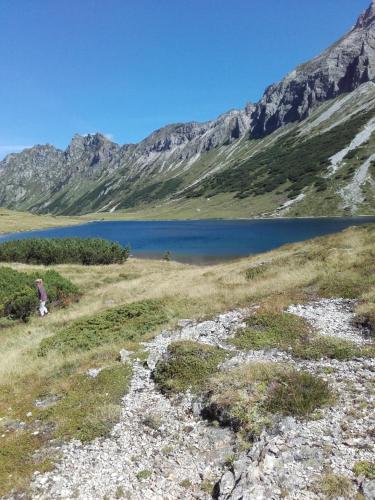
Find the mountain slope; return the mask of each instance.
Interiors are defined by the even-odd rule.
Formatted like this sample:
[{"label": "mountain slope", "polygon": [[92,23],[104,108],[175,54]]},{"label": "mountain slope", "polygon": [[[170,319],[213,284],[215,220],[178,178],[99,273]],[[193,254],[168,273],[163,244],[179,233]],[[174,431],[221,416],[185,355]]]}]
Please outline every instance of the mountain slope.
[{"label": "mountain slope", "polygon": [[373,2],[351,31],[319,56],[297,68],[279,83],[268,88],[259,103],[247,105],[244,110],[233,110],[205,123],[190,123],[169,125],[154,132],[138,144],[117,145],[100,134],[74,137],[65,152],[50,145],[38,146],[7,156],[0,164],[0,206],[42,213],[67,214],[124,211],[170,216],[190,216],[321,215],[375,213],[375,142],[373,138],[375,107],[375,2]]}]

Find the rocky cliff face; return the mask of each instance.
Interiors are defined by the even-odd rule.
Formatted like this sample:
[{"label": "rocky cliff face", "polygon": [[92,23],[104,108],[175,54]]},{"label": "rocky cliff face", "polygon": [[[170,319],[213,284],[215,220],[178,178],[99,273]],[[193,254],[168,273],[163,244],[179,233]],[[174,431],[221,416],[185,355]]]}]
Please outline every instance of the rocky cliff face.
[{"label": "rocky cliff face", "polygon": [[[203,123],[193,122],[169,125],[154,132],[138,144],[117,145],[100,134],[83,136],[75,135],[65,152],[50,145],[38,146],[10,155],[0,162],[0,204],[7,207],[40,212],[73,213],[124,208],[155,200],[164,201],[173,197],[184,196],[190,186],[195,186],[208,179],[219,171],[235,167],[251,157],[253,150],[248,138],[257,139],[266,137],[287,124],[304,120],[322,103],[345,93],[351,93],[365,83],[375,79],[375,4],[374,0],[349,33],[319,56],[297,68],[283,79],[280,83],[271,85],[256,106],[250,103],[242,110],[232,110],[213,120]],[[271,135],[271,140],[257,143],[256,150],[267,147],[273,140]],[[263,183],[273,183],[273,179],[262,179]],[[240,194],[246,197],[251,190]],[[237,174],[244,176],[243,170]]]},{"label": "rocky cliff face", "polygon": [[258,104],[252,116],[251,135],[256,138],[265,135],[288,123],[306,118],[312,109],[318,104],[346,92],[352,91],[363,83],[374,79],[375,75],[375,1],[372,1],[371,5],[359,18],[355,26],[349,33],[319,56],[295,69],[280,82],[269,87]]}]

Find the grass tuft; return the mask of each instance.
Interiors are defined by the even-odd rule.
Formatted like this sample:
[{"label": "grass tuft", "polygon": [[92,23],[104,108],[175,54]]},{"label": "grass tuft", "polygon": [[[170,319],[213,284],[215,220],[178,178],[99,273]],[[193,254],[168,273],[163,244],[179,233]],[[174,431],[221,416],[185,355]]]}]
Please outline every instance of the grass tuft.
[{"label": "grass tuft", "polygon": [[368,479],[371,480],[375,480],[375,462],[365,461],[358,461],[360,462],[356,462],[353,468],[353,472],[354,472],[356,476],[364,476]]},{"label": "grass tuft", "polygon": [[340,498],[354,498],[353,485],[349,478],[342,475],[335,474],[331,472],[325,472],[321,477],[316,483],[314,490],[316,494],[317,493],[323,495],[323,499],[332,500]]}]

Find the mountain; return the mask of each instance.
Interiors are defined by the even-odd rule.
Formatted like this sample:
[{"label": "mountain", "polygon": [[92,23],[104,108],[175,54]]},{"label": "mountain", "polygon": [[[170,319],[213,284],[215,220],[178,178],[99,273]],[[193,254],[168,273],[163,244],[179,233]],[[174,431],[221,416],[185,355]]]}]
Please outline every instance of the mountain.
[{"label": "mountain", "polygon": [[298,67],[277,84],[271,85],[257,104],[248,103],[244,110],[233,110],[205,123],[193,122],[169,125],[154,132],[138,144],[117,145],[101,134],[83,136],[75,135],[65,152],[50,145],[38,145],[7,157],[0,164],[0,206],[40,213],[69,214],[126,211],[147,217],[178,217],[314,215],[375,214],[375,0],[359,18],[350,32],[316,58]]}]

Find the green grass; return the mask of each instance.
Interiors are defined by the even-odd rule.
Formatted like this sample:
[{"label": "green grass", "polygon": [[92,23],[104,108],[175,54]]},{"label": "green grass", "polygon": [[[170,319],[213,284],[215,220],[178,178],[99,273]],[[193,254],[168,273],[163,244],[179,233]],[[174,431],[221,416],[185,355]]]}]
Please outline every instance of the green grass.
[{"label": "green grass", "polygon": [[359,346],[353,342],[328,336],[319,336],[313,333],[303,318],[288,313],[267,311],[261,311],[248,318],[246,328],[238,330],[231,341],[233,345],[243,350],[265,350],[274,348],[289,352],[298,358],[316,360],[323,358],[346,360],[358,357],[375,357],[375,347],[371,345],[363,347]]},{"label": "green grass", "polygon": [[134,341],[138,340],[147,333],[151,332],[169,319],[167,310],[161,301],[155,300],[146,300],[114,308],[102,313],[83,319],[74,322],[54,335],[43,340],[40,345],[38,352],[39,356],[45,356],[50,350],[56,350],[62,353],[66,353],[74,351],[86,351],[91,350],[103,345],[117,343],[121,341]]},{"label": "green grass", "polygon": [[89,441],[97,437],[107,436],[113,426],[118,420],[121,411],[120,400],[127,391],[131,376],[131,368],[129,364],[119,365],[103,369],[95,378],[84,375],[74,376],[69,382],[69,390],[61,398],[55,406],[45,410],[43,417],[49,421],[55,422],[57,426],[56,436],[65,439],[75,438],[85,442]]},{"label": "green grass", "polygon": [[308,417],[318,408],[322,407],[332,402],[334,397],[325,381],[318,377],[309,373],[292,369],[278,363],[257,363],[253,362],[238,368],[215,374],[210,378],[206,385],[204,415],[211,420],[218,420],[221,424],[229,426],[252,439],[260,434],[264,427],[270,426],[274,420],[274,416],[279,414],[300,417]]},{"label": "green grass", "polygon": [[137,474],[137,478],[140,480],[147,479],[152,475],[152,471],[145,469],[140,471]]},{"label": "green grass", "polygon": [[175,393],[184,391],[190,389],[196,392],[202,387],[210,375],[216,371],[218,364],[228,356],[225,350],[216,347],[191,341],[181,341],[172,343],[168,348],[168,354],[166,359],[159,361],[154,372],[154,377],[155,381],[161,390],[166,393]]}]

